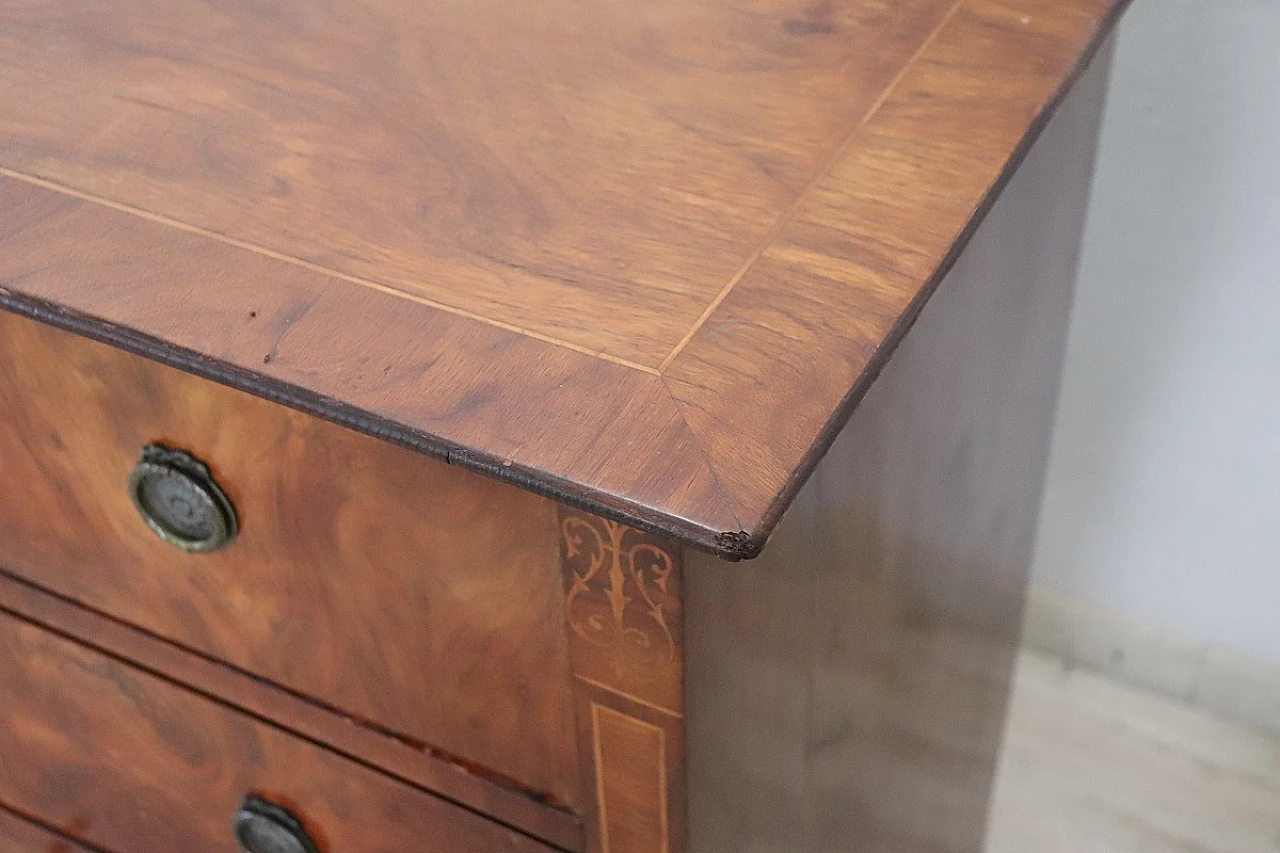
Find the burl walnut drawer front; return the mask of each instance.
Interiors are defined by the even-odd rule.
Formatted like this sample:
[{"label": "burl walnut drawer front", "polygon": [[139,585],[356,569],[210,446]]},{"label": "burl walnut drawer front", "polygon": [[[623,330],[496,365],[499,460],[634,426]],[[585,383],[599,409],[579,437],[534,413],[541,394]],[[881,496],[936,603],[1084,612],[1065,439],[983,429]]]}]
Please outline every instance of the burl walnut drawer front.
[{"label": "burl walnut drawer front", "polygon": [[237,850],[236,822],[244,850],[337,853],[444,853],[509,851],[550,853],[551,848],[237,712],[18,619],[0,615],[0,680],[6,693],[0,707],[0,802],[98,846],[125,853],[204,852]]},{"label": "burl walnut drawer front", "polygon": [[[553,505],[539,497],[83,338],[0,311],[0,567],[74,600],[412,739],[562,802],[577,801],[576,756]],[[207,553],[188,553],[155,535],[132,503],[127,484],[143,447],[157,443],[188,452],[204,463],[233,506],[239,534],[229,546]]]}]

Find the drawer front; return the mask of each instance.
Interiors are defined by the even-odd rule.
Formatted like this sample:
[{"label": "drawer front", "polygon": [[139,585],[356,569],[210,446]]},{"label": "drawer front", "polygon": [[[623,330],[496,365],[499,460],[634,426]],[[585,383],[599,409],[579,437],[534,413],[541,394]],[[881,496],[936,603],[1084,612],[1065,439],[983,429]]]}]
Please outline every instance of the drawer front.
[{"label": "drawer front", "polygon": [[[77,601],[324,703],[560,802],[575,804],[578,788],[553,504],[537,496],[86,339],[0,312],[0,567]],[[125,487],[142,447],[155,443],[187,451],[205,463],[233,506],[240,531],[230,546],[208,553],[188,553],[160,539],[142,520]]]},{"label": "drawer front", "polygon": [[0,680],[6,692],[0,707],[0,801],[94,845],[123,853],[237,850],[231,823],[245,797],[251,794],[289,810],[323,853],[446,853],[510,851],[549,853],[552,849],[479,816],[111,658],[12,617],[0,615]]}]

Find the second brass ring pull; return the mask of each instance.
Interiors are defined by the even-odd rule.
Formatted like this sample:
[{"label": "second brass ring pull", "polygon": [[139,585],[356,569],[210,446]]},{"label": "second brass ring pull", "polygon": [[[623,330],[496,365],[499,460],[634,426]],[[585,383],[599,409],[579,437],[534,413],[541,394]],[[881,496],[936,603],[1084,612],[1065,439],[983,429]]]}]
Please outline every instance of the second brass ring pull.
[{"label": "second brass ring pull", "polygon": [[244,853],[318,853],[318,849],[299,820],[291,813],[278,805],[257,796],[250,795],[245,797],[233,821],[233,830],[240,849]]}]

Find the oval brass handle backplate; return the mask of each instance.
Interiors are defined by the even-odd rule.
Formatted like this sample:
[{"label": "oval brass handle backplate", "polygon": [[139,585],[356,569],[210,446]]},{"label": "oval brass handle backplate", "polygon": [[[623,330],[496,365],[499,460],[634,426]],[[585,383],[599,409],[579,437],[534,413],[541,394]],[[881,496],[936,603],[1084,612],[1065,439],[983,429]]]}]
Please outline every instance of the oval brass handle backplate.
[{"label": "oval brass handle backplate", "polygon": [[152,443],[142,449],[139,462],[128,478],[129,494],[139,513],[150,528],[162,539],[185,551],[195,553],[210,552],[229,545],[238,534],[238,521],[232,503],[214,480],[207,466],[188,453]]},{"label": "oval brass handle backplate", "polygon": [[285,809],[255,795],[249,795],[244,798],[233,822],[233,830],[241,851],[245,853],[319,853],[318,849],[306,832],[300,821]]}]

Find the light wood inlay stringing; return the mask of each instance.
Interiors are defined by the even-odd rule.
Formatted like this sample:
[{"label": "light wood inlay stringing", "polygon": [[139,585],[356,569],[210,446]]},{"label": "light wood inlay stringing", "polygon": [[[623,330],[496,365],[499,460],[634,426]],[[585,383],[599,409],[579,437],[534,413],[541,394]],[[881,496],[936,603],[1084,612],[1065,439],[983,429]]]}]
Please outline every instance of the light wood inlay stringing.
[{"label": "light wood inlay stringing", "polygon": [[587,848],[605,853],[682,853],[684,846],[684,755],[683,614],[681,600],[680,554],[671,545],[632,528],[579,512],[563,509],[560,514],[561,554],[566,590],[566,614],[584,783],[589,789],[582,798],[595,809],[588,809]]}]

